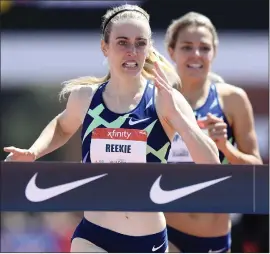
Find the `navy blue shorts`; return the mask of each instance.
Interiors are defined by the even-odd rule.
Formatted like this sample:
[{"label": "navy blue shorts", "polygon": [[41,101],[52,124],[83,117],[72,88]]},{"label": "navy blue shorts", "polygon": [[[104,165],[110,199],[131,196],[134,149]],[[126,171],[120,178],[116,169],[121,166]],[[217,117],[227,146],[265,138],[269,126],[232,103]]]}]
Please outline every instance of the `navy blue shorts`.
[{"label": "navy blue shorts", "polygon": [[168,246],[167,228],[160,232],[152,235],[142,236],[130,236],[121,234],[99,226],[90,222],[84,218],[83,218],[77,227],[72,237],[72,240],[77,237],[82,238],[89,241],[95,245],[103,249],[108,252],[129,253],[143,253],[147,252],[149,253],[153,252],[158,253],[165,253]]},{"label": "navy blue shorts", "polygon": [[217,252],[222,253],[230,251],[231,245],[231,234],[225,235],[226,236],[214,237],[198,237],[191,235],[186,234],[167,225],[167,229],[169,241],[177,247],[181,252],[186,253],[200,253]]}]

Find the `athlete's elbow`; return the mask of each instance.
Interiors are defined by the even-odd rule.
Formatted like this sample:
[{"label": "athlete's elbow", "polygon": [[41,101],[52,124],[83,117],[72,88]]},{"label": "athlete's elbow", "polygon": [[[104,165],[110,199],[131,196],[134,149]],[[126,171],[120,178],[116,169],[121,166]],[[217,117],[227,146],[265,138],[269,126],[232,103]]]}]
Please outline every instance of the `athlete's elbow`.
[{"label": "athlete's elbow", "polygon": [[209,154],[210,155],[204,157],[203,159],[202,157],[202,164],[221,164],[219,158],[219,156],[214,153],[213,153]]},{"label": "athlete's elbow", "polygon": [[217,154],[209,153],[203,153],[205,154],[201,154],[193,156],[192,157],[193,159],[196,164],[220,164],[220,161],[218,156],[215,155]]},{"label": "athlete's elbow", "polygon": [[252,155],[251,163],[248,164],[259,165],[263,165],[263,161],[261,157],[259,156],[261,155]]},{"label": "athlete's elbow", "polygon": [[219,154],[214,154],[210,164],[221,164],[219,157]]},{"label": "athlete's elbow", "polygon": [[220,164],[219,154],[217,149],[213,148],[213,150],[211,147],[207,146],[202,150],[201,151],[191,155],[193,159],[196,164]]},{"label": "athlete's elbow", "polygon": [[55,135],[56,135],[64,142],[68,141],[72,136],[74,134],[72,133],[67,129],[69,128],[64,128],[65,124],[64,126],[63,124],[60,117],[58,115],[55,119],[56,123],[55,131]]},{"label": "athlete's elbow", "polygon": [[260,152],[258,152],[254,154],[255,160],[255,164],[258,165],[263,165],[264,163],[262,158],[259,153]]}]

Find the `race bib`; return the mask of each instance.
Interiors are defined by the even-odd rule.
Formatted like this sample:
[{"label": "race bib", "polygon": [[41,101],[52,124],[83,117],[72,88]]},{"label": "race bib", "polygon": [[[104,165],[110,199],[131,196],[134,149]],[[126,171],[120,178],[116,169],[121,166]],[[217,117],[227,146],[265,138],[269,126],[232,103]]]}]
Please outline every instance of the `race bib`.
[{"label": "race bib", "polygon": [[169,162],[191,162],[193,161],[191,157],[188,149],[186,145],[181,136],[177,133],[176,133],[173,139],[171,146],[171,148],[168,159]]},{"label": "race bib", "polygon": [[115,128],[95,128],[92,133],[92,138],[90,148],[90,154],[92,163],[146,163],[147,136],[147,132],[142,130],[131,129]]},{"label": "race bib", "polygon": [[[171,148],[168,159],[169,162],[189,162],[193,161],[193,160],[187,147],[181,136],[177,133],[176,133],[174,137],[173,141],[171,145]],[[209,134],[208,130],[205,125],[204,122],[207,118],[208,117],[203,117],[199,119],[198,118],[197,123],[198,125],[203,132],[208,136],[209,136]]]}]

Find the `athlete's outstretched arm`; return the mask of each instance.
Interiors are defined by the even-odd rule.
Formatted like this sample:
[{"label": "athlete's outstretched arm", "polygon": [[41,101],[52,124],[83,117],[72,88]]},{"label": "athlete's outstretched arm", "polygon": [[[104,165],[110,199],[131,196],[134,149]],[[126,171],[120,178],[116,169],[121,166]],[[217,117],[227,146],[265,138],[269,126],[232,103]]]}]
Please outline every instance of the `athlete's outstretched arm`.
[{"label": "athlete's outstretched arm", "polygon": [[225,146],[222,150],[225,156],[231,164],[262,164],[262,161],[259,152],[258,144],[254,124],[254,118],[252,106],[245,91],[240,88],[232,86],[231,88],[231,92],[227,99],[228,110],[232,118],[232,126],[237,145],[237,148],[232,145],[228,140]]},{"label": "athlete's outstretched arm", "polygon": [[82,92],[79,88],[71,93],[67,102],[66,108],[63,112],[58,115],[48,124],[34,143],[29,149],[22,149],[14,147],[5,147],[3,150],[10,153],[5,161],[33,161],[57,149],[65,144],[79,128],[83,120],[84,113],[83,103],[84,101],[81,94]]},{"label": "athlete's outstretched arm", "polygon": [[191,156],[195,163],[200,164],[218,164],[220,163],[218,150],[216,145],[213,140],[204,133],[203,132],[198,125],[192,109],[191,107],[181,93],[174,89],[175,101],[179,109],[176,116],[170,121],[172,126],[175,130],[182,138],[190,152]]}]

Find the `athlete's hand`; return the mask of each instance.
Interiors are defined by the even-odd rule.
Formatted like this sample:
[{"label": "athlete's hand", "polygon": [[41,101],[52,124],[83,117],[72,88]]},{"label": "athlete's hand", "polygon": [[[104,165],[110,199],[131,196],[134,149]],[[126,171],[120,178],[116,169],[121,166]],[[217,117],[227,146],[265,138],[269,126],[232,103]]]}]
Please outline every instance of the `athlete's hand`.
[{"label": "athlete's hand", "polygon": [[157,98],[159,106],[158,108],[161,115],[161,116],[170,121],[174,116],[175,118],[175,114],[177,111],[177,107],[175,102],[173,89],[172,85],[170,85],[168,80],[162,69],[160,67],[156,61],[155,63],[155,69],[153,70],[155,75],[154,83],[158,90],[158,94]]},{"label": "athlete's hand", "polygon": [[210,113],[208,113],[207,118],[205,121],[201,121],[202,126],[200,127],[206,128],[208,129],[208,133],[209,135],[216,144],[219,150],[223,151],[226,147],[226,143],[228,142],[227,137],[228,139],[227,132],[227,125],[223,120],[222,118],[219,118]]},{"label": "athlete's hand", "polygon": [[35,161],[36,157],[34,153],[31,151],[27,149],[22,149],[11,146],[12,147],[6,147],[5,146],[4,151],[9,153],[10,154],[6,157],[5,161],[18,161],[27,162],[31,162]]}]

